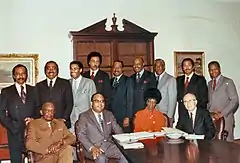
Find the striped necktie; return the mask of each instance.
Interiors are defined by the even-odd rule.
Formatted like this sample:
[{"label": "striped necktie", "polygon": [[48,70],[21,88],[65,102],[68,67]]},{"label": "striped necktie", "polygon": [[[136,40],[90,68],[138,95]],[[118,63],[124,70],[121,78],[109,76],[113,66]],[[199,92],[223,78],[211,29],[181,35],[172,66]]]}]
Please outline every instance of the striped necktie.
[{"label": "striped necktie", "polygon": [[25,87],[21,86],[21,99],[24,104],[25,104],[26,100],[26,93],[24,92],[24,88]]}]

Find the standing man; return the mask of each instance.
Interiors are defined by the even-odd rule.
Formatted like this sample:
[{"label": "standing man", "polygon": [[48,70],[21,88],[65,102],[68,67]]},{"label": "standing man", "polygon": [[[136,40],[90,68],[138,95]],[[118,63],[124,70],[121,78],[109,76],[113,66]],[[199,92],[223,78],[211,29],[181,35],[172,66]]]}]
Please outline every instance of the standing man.
[{"label": "standing man", "polygon": [[83,64],[79,61],[72,61],[70,64],[70,77],[71,75],[70,84],[72,85],[72,89],[73,95],[74,104],[70,119],[71,119],[71,127],[70,131],[75,134],[75,128],[74,130],[75,123],[78,119],[79,114],[83,112],[84,112],[90,108],[92,94],[96,93],[96,87],[94,83],[91,79],[86,78],[81,75],[83,68]]},{"label": "standing man", "polygon": [[117,158],[119,163],[127,163],[126,159],[115,144],[112,139],[112,134],[119,134],[123,132],[121,128],[117,123],[115,118],[111,112],[105,109],[105,100],[102,94],[97,93],[92,96],[91,103],[91,108],[85,112],[80,114],[76,126],[76,132],[78,139],[82,143],[84,148],[85,156],[91,159],[95,160],[95,163],[106,163],[109,158]]},{"label": "standing man", "polygon": [[160,111],[165,114],[169,117],[170,125],[171,126],[173,125],[175,110],[176,110],[177,98],[177,88],[176,79],[172,76],[169,74],[165,72],[165,64],[164,60],[160,59],[156,59],[154,64],[154,68],[157,84],[157,89],[161,92],[162,98],[162,99],[158,105],[157,103],[157,107],[159,110]]},{"label": "standing man", "polygon": [[113,64],[112,71],[114,76],[110,81],[110,82],[112,86],[112,90],[111,97],[109,103],[109,109],[110,109],[117,120],[118,124],[122,127],[125,132],[131,132],[131,123],[133,116],[133,109],[132,111],[133,103],[133,84],[132,79],[124,75],[123,71],[124,65],[122,61],[118,60],[116,60]]},{"label": "standing man", "polygon": [[10,151],[10,155],[11,163],[22,163],[22,152],[24,148],[24,139],[25,127],[33,118],[37,118],[40,114],[40,108],[37,91],[35,87],[26,84],[27,78],[28,76],[27,69],[24,65],[18,64],[13,68],[12,72],[13,80],[16,83],[8,87],[2,89],[2,95],[0,111],[0,120],[2,125],[7,129],[8,143]]},{"label": "standing man", "polygon": [[205,109],[207,108],[208,98],[208,90],[206,81],[204,77],[199,75],[195,74],[194,69],[194,61],[190,58],[184,58],[181,64],[184,75],[177,77],[177,95],[178,107],[178,111],[179,117],[186,111],[185,107],[183,103],[183,98],[185,94],[190,93],[195,95],[198,102],[197,105],[198,108],[202,108]]},{"label": "standing man", "polygon": [[232,79],[229,78],[222,75],[221,74],[221,70],[220,65],[217,61],[213,61],[208,64],[208,68],[210,76],[212,80],[208,82],[209,98],[208,108],[210,112],[212,112],[216,113],[214,117],[216,119],[220,119],[218,118],[224,117],[225,121],[225,130],[229,132],[228,133],[227,141],[233,141],[234,139],[234,125],[235,121],[234,118],[234,114],[237,110],[239,105],[239,100],[237,91],[234,83]]},{"label": "standing man", "polygon": [[44,69],[45,71],[46,79],[38,83],[37,82],[37,87],[39,95],[41,105],[42,105],[46,102],[51,102],[54,104],[56,113],[55,112],[55,117],[57,118],[61,118],[64,120],[67,127],[70,128],[71,124],[70,119],[70,115],[72,111],[73,107],[73,100],[72,89],[70,84],[68,80],[58,77],[59,69],[57,63],[54,61],[48,61],[45,65]]},{"label": "standing man", "polygon": [[135,72],[136,73],[132,75],[131,78],[133,82],[134,97],[133,102],[133,114],[134,116],[136,112],[144,109],[146,105],[144,97],[144,91],[145,91],[150,88],[156,88],[156,84],[157,85],[155,77],[153,73],[145,70],[144,67],[144,59],[139,57],[135,59],[133,64],[133,68]]},{"label": "standing man", "polygon": [[90,70],[84,73],[83,74],[84,77],[89,78],[93,80],[96,86],[97,92],[103,94],[107,102],[110,97],[111,89],[109,77],[108,73],[105,72],[99,69],[100,66],[102,62],[102,55],[98,52],[91,52],[87,57],[87,63],[89,66]]}]

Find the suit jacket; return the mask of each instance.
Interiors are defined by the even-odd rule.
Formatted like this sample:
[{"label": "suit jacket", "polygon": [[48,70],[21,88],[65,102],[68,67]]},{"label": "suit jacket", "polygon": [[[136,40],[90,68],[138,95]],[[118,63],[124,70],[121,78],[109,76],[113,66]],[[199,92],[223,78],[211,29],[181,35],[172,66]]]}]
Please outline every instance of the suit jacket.
[{"label": "suit jacket", "polygon": [[192,134],[201,135],[205,135],[205,139],[211,139],[215,137],[216,130],[209,112],[208,110],[200,108],[197,108],[194,124],[194,126],[191,125],[192,122],[189,115],[188,111],[184,112],[184,114],[180,117],[179,117],[176,128],[177,128],[187,133]]},{"label": "suit jacket", "polygon": [[[105,152],[105,154],[110,147],[110,146],[115,145],[113,141],[112,140],[112,133],[118,134],[123,133],[122,129],[121,128],[117,123],[115,118],[111,112],[107,110],[103,110],[103,122],[104,120],[103,127],[103,133],[98,122],[92,110],[90,109],[85,112],[80,114],[79,117],[78,121],[76,123],[76,132],[78,140],[81,141],[81,142],[86,150],[87,151],[94,145],[101,147]],[[110,152],[114,153],[114,150]]]},{"label": "suit jacket", "polygon": [[185,107],[183,103],[183,98],[186,93],[191,93],[195,95],[198,102],[197,105],[197,107],[206,109],[207,108],[208,98],[208,91],[207,84],[205,78],[194,73],[189,83],[186,91],[185,92],[184,85],[185,79],[185,75],[184,75],[177,77],[177,96],[179,116],[181,116],[181,112],[182,112],[186,111]]},{"label": "suit jacket", "polygon": [[50,128],[48,123],[43,118],[39,118],[39,119],[32,120],[29,124],[27,128],[26,141],[26,148],[29,150],[33,151],[35,156],[36,160],[39,160],[47,157],[51,157],[46,153],[48,148],[48,147],[54,143],[64,140],[65,144],[62,146],[62,150],[63,149],[68,145],[74,144],[76,140],[76,137],[72,134],[68,130],[66,126],[63,122],[62,120],[54,119],[52,120],[51,125],[52,127]]},{"label": "suit jacket", "polygon": [[[97,73],[94,78],[94,82],[96,86],[97,92],[98,92],[104,95],[104,96],[107,102],[108,100],[108,99],[111,95],[111,89],[109,77],[108,73],[105,72],[99,69]],[[86,71],[88,72],[83,73],[83,76],[87,78],[90,78],[91,74],[90,76],[90,71]]]},{"label": "suit jacket", "polygon": [[239,100],[237,91],[234,83],[232,79],[226,77],[221,75],[217,83],[215,90],[213,90],[213,80],[211,80],[208,84],[208,91],[209,89],[208,95],[209,93],[209,99],[208,108],[210,112],[215,112],[220,111],[224,117],[225,119],[225,128],[229,133],[228,139],[229,138],[233,139],[233,132],[232,134],[234,123],[234,114],[237,110],[239,105]]},{"label": "suit jacket", "polygon": [[[123,121],[124,118],[127,117],[131,119],[132,119],[133,115],[133,109],[132,111],[133,103],[133,84],[132,79],[124,75],[122,75],[119,79],[117,84],[114,86],[112,86],[112,90],[111,97],[109,101],[109,108],[112,112],[116,119],[117,119],[118,123],[122,125]],[[111,85],[113,85],[114,78],[113,77],[110,81]]]},{"label": "suit jacket", "polygon": [[155,75],[151,72],[144,70],[144,72],[141,77],[139,82],[136,81],[136,73],[131,76],[133,83],[134,96],[133,105],[133,114],[134,114],[138,111],[144,109],[146,105],[144,98],[144,91],[145,91],[150,88],[156,88],[157,83],[156,82]]},{"label": "suit jacket", "polygon": [[[91,106],[90,107],[91,102],[91,98],[94,93],[96,93],[96,87],[93,81],[90,79],[83,77],[82,78],[76,91],[76,93],[74,93],[75,91],[73,90],[73,97],[74,103],[73,108],[70,119],[71,119],[71,129],[70,129],[72,133],[75,133],[74,129],[75,123],[78,119],[80,113],[84,112],[90,108]],[[72,79],[70,79],[70,83],[72,86]]]},{"label": "suit jacket", "polygon": [[157,103],[157,108],[163,113],[164,113],[170,118],[174,118],[174,114],[176,109],[177,97],[177,88],[176,79],[172,76],[165,72],[161,78],[157,86],[157,87],[161,93],[162,97],[162,99],[158,105]]},{"label": "suit jacket", "polygon": [[55,117],[57,118],[61,118],[66,120],[66,124],[69,129],[71,125],[70,120],[70,115],[72,111],[73,107],[73,100],[72,89],[70,84],[68,80],[57,77],[56,81],[54,85],[51,89],[49,88],[47,83],[47,79],[44,80],[38,83],[37,84],[36,86],[38,90],[40,102],[42,106],[45,102],[52,102],[55,106],[55,112],[56,110]]},{"label": "suit jacket", "polygon": [[24,119],[28,117],[33,118],[41,117],[40,116],[40,105],[36,88],[32,86],[26,84],[26,100],[25,105],[22,101],[16,88],[15,84],[14,84],[10,86],[2,89],[1,94],[2,97],[0,111],[0,120],[3,125],[7,129],[10,134],[15,136],[15,138],[19,139],[21,142],[23,139],[23,135],[25,128],[25,123]]}]

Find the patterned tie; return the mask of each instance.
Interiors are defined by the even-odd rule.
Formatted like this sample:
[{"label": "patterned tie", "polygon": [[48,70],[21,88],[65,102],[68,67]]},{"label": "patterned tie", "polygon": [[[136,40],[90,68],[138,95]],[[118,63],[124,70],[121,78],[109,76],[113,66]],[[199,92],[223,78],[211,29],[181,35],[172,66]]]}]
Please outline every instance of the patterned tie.
[{"label": "patterned tie", "polygon": [[137,73],[136,82],[139,82],[140,80],[140,73]]},{"label": "patterned tie", "polygon": [[216,79],[214,79],[213,82],[213,90],[217,89],[216,88],[216,84],[217,85]]},{"label": "patterned tie", "polygon": [[189,77],[186,77],[186,80],[184,85],[185,91],[187,89],[189,82]]},{"label": "patterned tie", "polygon": [[158,87],[160,75],[157,75],[156,78],[156,82]]},{"label": "patterned tie", "polygon": [[101,130],[103,131],[103,120],[100,113],[99,115],[98,113],[98,118]]},{"label": "patterned tie", "polygon": [[94,79],[94,72],[92,72],[92,75],[90,77],[93,81]]},{"label": "patterned tie", "polygon": [[116,86],[118,82],[117,77],[115,77],[112,85],[114,88]]},{"label": "patterned tie", "polygon": [[50,79],[49,88],[52,89],[53,85],[53,81],[51,80]]},{"label": "patterned tie", "polygon": [[21,86],[21,99],[24,104],[25,104],[26,100],[26,93],[24,92],[24,88],[25,87]]},{"label": "patterned tie", "polygon": [[72,89],[74,94],[76,94],[78,86],[77,88],[77,80],[73,80],[73,88]]},{"label": "patterned tie", "polygon": [[190,112],[190,116],[191,124],[192,129],[194,129],[194,123],[193,118],[193,114],[194,113]]}]

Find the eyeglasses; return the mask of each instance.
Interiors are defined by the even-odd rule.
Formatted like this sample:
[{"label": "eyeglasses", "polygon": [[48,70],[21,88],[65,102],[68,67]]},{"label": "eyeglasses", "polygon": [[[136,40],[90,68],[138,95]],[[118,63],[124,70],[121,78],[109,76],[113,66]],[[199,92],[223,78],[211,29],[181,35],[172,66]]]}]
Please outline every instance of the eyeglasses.
[{"label": "eyeglasses", "polygon": [[93,100],[93,102],[98,103],[105,103],[105,100]]},{"label": "eyeglasses", "polygon": [[193,99],[191,100],[187,100],[189,101],[185,100],[182,102],[186,103],[195,102],[196,100],[197,99]]}]

